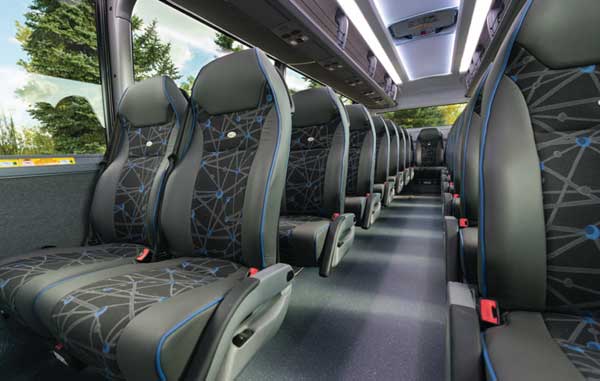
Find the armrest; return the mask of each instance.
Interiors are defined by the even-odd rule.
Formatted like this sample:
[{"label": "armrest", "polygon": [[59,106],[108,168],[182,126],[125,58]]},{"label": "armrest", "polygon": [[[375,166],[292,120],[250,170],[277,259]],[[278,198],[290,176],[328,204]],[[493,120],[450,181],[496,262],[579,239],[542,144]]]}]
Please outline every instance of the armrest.
[{"label": "armrest", "polygon": [[470,381],[485,380],[483,370],[479,320],[476,308],[475,298],[470,288],[465,284],[453,282],[448,282],[448,313],[447,336],[447,379],[451,381]]},{"label": "armrest", "polygon": [[381,195],[377,193],[372,193],[368,196],[366,204],[365,217],[362,222],[361,227],[364,229],[369,229],[372,224],[377,220],[381,211]]},{"label": "armrest", "polygon": [[461,266],[464,279],[467,284],[477,284],[478,280],[478,227],[468,227],[460,229]]},{"label": "armrest", "polygon": [[460,279],[461,259],[459,253],[459,230],[458,221],[455,217],[449,216],[444,216],[444,239],[446,262],[446,280],[450,282],[455,282]]},{"label": "armrest", "polygon": [[340,258],[336,257],[340,248],[345,249],[352,244],[354,237],[354,215],[350,213],[344,213],[337,217],[330,225],[328,232],[324,249],[320,259],[321,260],[319,274],[324,277],[328,277],[332,268],[336,266]]}]

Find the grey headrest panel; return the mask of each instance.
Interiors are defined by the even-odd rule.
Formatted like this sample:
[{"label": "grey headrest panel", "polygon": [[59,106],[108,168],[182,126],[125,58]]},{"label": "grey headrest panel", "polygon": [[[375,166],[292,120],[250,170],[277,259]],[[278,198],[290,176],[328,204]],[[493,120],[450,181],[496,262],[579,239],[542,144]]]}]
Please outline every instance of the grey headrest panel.
[{"label": "grey headrest panel", "polygon": [[600,23],[598,19],[600,12],[600,1],[596,0],[535,0],[531,6],[516,41],[548,67],[555,69],[593,65],[600,63]]},{"label": "grey headrest panel", "polygon": [[202,68],[197,77],[192,90],[192,99],[204,110],[212,115],[218,115],[252,109],[257,107],[260,102],[266,79],[263,69],[264,65],[269,62],[263,52],[255,48],[241,51],[216,59]]},{"label": "grey headrest panel", "polygon": [[338,103],[336,94],[328,87],[309,89],[296,93],[293,97],[295,108],[295,112],[292,121],[294,127],[299,127],[319,125],[324,124],[339,116],[341,111]]},{"label": "grey headrest panel", "polygon": [[372,129],[372,123],[371,118],[365,106],[361,104],[353,104],[345,106],[347,112],[349,117],[350,126],[350,130],[368,130]]},{"label": "grey headrest panel", "polygon": [[423,140],[440,140],[442,139],[442,135],[440,131],[436,128],[425,128],[420,131],[418,136],[418,140],[422,141]]},{"label": "grey headrest panel", "polygon": [[155,125],[166,123],[175,111],[178,118],[183,117],[187,105],[187,101],[174,82],[169,78],[165,76],[161,76],[148,79],[131,85],[122,96],[118,110],[119,115],[123,117],[133,125],[139,127]]}]

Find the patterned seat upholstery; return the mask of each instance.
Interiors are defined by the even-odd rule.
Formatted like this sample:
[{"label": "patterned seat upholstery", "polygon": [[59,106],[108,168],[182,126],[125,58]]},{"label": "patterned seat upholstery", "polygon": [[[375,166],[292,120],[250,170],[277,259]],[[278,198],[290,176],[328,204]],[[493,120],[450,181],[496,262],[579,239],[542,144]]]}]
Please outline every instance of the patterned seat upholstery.
[{"label": "patterned seat upholstery", "polygon": [[166,77],[157,77],[132,85],[122,98],[118,112],[118,123],[107,166],[97,182],[91,209],[91,220],[93,231],[102,245],[41,250],[16,257],[7,258],[0,262],[0,303],[3,308],[42,334],[46,334],[46,330],[32,314],[32,304],[45,290],[63,279],[98,270],[131,263],[144,247],[156,248],[157,210],[169,162],[168,156],[174,151],[180,130],[180,120],[187,107],[187,103],[172,80]]},{"label": "patterned seat upholstery", "polygon": [[390,169],[390,134],[382,117],[378,116],[374,116],[372,119],[376,135],[376,160],[374,184],[374,192],[380,194],[382,200],[382,204],[385,208],[391,203],[394,193],[394,189],[388,179],[391,174]]},{"label": "patterned seat upholstery", "polygon": [[346,110],[349,116],[350,126],[349,160],[346,189],[345,211],[356,215],[357,225],[367,229],[378,218],[381,208],[381,195],[373,192],[374,182],[376,150],[376,136],[372,121],[367,109],[362,104],[346,105]]},{"label": "patterned seat upholstery", "polygon": [[[193,373],[195,379],[215,378],[232,379],[267,339],[275,333],[285,314],[290,290],[290,266],[277,265],[277,227],[291,133],[290,99],[281,78],[264,53],[256,49],[249,49],[214,60],[202,68],[192,90],[191,106],[185,116],[184,132],[178,161],[168,177],[159,216],[161,229],[169,254],[175,258],[149,263],[136,263],[99,271],[56,284],[39,297],[35,306],[35,313],[69,354],[110,379],[146,380],[180,379],[184,371]],[[233,336],[239,333],[241,324],[255,333],[245,346],[232,348]],[[250,266],[262,270],[253,277],[247,277]]]},{"label": "patterned seat upholstery", "polygon": [[317,266],[326,243],[326,239],[333,214],[343,214],[348,161],[349,127],[347,114],[334,92],[329,88],[319,88],[298,92],[293,97],[295,108],[293,119],[292,140],[287,174],[286,187],[280,223],[280,255],[283,262],[298,266]]},{"label": "patterned seat upholstery", "polygon": [[507,314],[505,324],[487,330],[483,335],[488,354],[487,373],[500,379],[595,380],[600,378],[600,219],[600,65],[600,47],[597,40],[579,37],[598,35],[600,28],[595,16],[600,12],[600,3],[589,1],[528,0],[513,24],[485,83],[482,102],[482,140],[480,156],[479,260],[479,281],[481,294],[497,299]]}]

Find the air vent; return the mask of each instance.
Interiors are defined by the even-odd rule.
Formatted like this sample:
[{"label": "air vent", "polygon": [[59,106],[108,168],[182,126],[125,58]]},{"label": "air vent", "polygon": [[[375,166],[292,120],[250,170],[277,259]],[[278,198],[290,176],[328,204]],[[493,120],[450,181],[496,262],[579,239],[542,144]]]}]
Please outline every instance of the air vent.
[{"label": "air vent", "polygon": [[390,33],[397,44],[411,41],[420,38],[428,37],[451,32],[457,23],[458,8],[450,8],[420,15],[404,20],[398,22],[389,26]]}]

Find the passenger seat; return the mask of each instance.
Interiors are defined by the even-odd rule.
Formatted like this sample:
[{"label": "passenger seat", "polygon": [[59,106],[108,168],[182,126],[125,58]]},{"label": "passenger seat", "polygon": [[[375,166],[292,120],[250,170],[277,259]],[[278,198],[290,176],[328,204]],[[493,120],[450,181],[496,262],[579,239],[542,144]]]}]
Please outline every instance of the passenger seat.
[{"label": "passenger seat", "polygon": [[419,133],[416,144],[415,155],[416,165],[420,167],[437,167],[443,165],[443,154],[444,150],[443,145],[443,138],[441,132],[436,128],[424,128]]},{"label": "passenger seat", "polygon": [[362,104],[346,105],[350,123],[350,139],[348,173],[346,188],[345,211],[354,214],[356,218],[356,224],[367,230],[379,217],[381,210],[381,195],[373,192],[375,167],[376,137],[372,121],[367,109]]},{"label": "passenger seat", "polygon": [[79,247],[44,249],[0,261],[0,304],[4,312],[24,322],[43,335],[46,331],[32,313],[32,305],[45,291],[62,280],[99,270],[134,263],[135,257],[146,250],[160,255],[157,219],[161,198],[167,174],[172,167],[181,136],[183,120],[188,104],[174,82],[166,77],[155,77],[130,86],[120,100],[114,137],[108,149],[106,169],[99,176],[92,201],[90,218],[94,239],[99,244]]},{"label": "passenger seat", "polygon": [[382,201],[382,205],[385,207],[389,206],[393,200],[394,194],[394,189],[393,184],[389,182],[390,169],[390,135],[382,117],[378,116],[374,116],[372,119],[376,134],[376,155],[375,178],[374,192],[380,194]]},{"label": "passenger seat", "polygon": [[31,308],[58,342],[54,352],[63,358],[67,355],[98,371],[107,378],[124,378],[128,380],[233,379],[255,353],[279,328],[287,309],[293,273],[288,265],[277,264],[277,228],[280,202],[283,191],[291,128],[290,100],[281,78],[264,53],[256,49],[249,49],[217,59],[202,68],[192,90],[191,108],[185,117],[185,137],[180,159],[167,180],[160,215],[160,224],[171,259],[148,263],[144,260],[63,280],[45,291]]},{"label": "passenger seat", "polygon": [[404,146],[402,136],[394,122],[388,119],[384,119],[385,125],[390,136],[390,158],[388,182],[393,186],[394,194],[398,194],[401,193],[404,183],[403,173],[404,165]]},{"label": "passenger seat", "polygon": [[304,90],[293,95],[294,109],[291,149],[287,174],[286,187],[279,227],[281,261],[296,266],[320,266],[320,275],[328,276],[332,267],[336,267],[353,245],[355,217],[353,213],[344,213],[349,147],[349,123],[346,111],[338,98],[330,87]]},{"label": "passenger seat", "polygon": [[[597,17],[600,12],[600,2],[592,0],[535,0],[526,2],[508,32],[484,86],[482,105],[482,139],[479,166],[479,293],[482,298],[474,299],[464,285],[450,284],[450,370],[454,380],[597,380],[600,374],[600,205],[597,195],[600,188],[600,86],[600,46],[597,37],[600,33]],[[463,298],[454,298],[451,288],[461,291]],[[477,305],[482,310],[481,326],[478,321]]]}]

